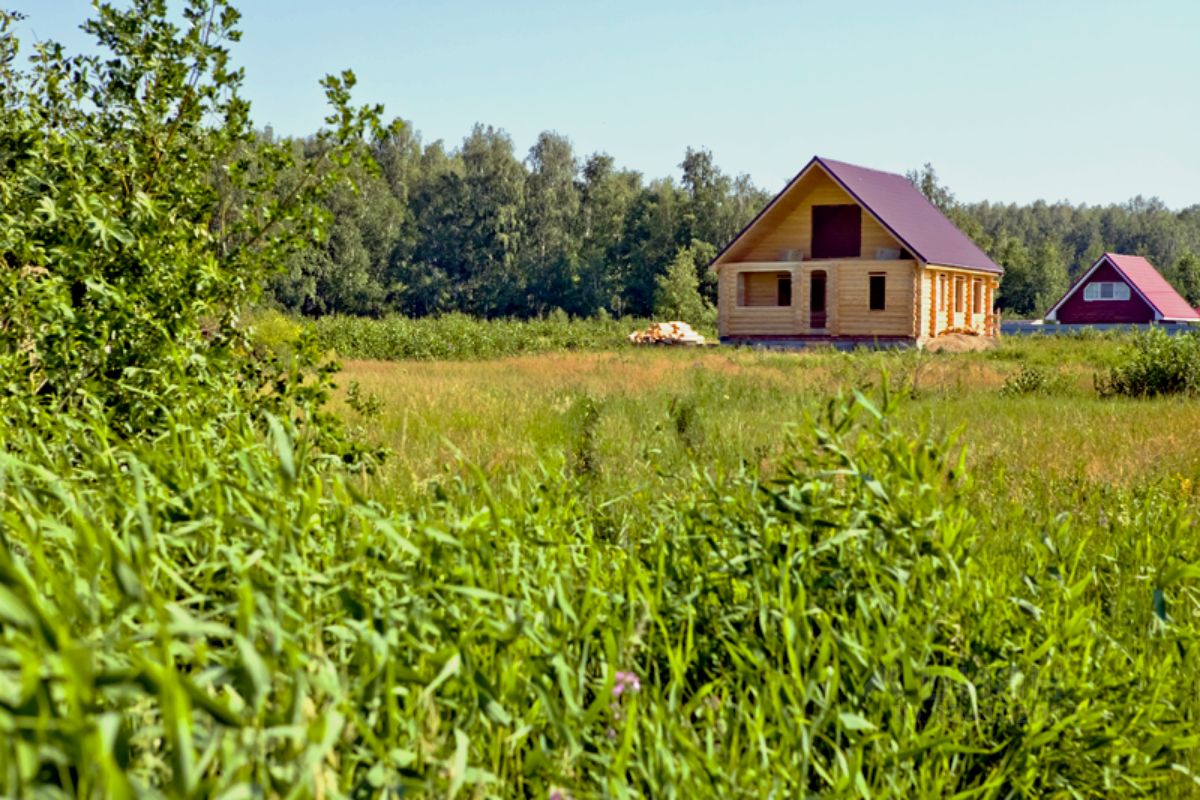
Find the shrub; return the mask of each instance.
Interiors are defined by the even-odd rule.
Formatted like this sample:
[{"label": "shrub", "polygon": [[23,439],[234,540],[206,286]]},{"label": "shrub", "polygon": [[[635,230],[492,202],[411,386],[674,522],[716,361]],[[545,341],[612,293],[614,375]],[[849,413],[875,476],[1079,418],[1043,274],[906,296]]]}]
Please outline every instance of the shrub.
[{"label": "shrub", "polygon": [[247,329],[254,343],[264,348],[279,357],[285,357],[293,351],[299,342],[304,331],[304,326],[300,321],[273,309],[265,309],[254,314],[250,317]]},{"label": "shrub", "polygon": [[1000,391],[1003,396],[1017,396],[1035,394],[1053,394],[1062,390],[1065,386],[1065,381],[1061,375],[1049,369],[1037,366],[1025,364],[1016,372],[1007,377]]},{"label": "shrub", "polygon": [[1125,351],[1123,361],[1097,377],[1097,390],[1101,396],[1149,397],[1174,394],[1195,395],[1200,392],[1200,334],[1190,333],[1170,335],[1157,326],[1147,331],[1136,334]]}]

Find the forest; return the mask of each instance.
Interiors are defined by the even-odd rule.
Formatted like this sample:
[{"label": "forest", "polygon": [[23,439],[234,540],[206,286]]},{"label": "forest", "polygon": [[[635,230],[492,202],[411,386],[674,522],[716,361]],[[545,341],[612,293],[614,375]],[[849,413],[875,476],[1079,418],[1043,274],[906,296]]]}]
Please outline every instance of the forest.
[{"label": "forest", "polygon": [[[678,314],[702,317],[717,298],[709,261],[773,196],[744,176],[724,173],[708,148],[686,148],[677,175],[650,179],[603,154],[579,155],[566,135],[544,131],[522,159],[509,135],[491,126],[478,125],[452,150],[441,141],[426,143],[412,124],[398,121],[373,142],[356,187],[342,187],[324,200],[331,221],[326,241],[317,251],[294,255],[270,287],[270,296],[281,309],[309,316],[398,314],[416,317],[455,311],[483,317],[540,318],[558,310],[572,317]],[[1156,198],[1136,197],[1121,205],[1093,206],[1041,201],[1026,205],[958,201],[929,162],[907,174],[924,193],[1006,270],[997,306],[1011,317],[1039,317],[1065,291],[1071,279],[1106,250],[1147,256],[1193,305],[1200,304],[1200,204],[1174,211]],[[290,141],[297,165],[318,153],[314,139]],[[797,170],[809,157],[798,153]],[[274,141],[270,129],[258,135]]]}]

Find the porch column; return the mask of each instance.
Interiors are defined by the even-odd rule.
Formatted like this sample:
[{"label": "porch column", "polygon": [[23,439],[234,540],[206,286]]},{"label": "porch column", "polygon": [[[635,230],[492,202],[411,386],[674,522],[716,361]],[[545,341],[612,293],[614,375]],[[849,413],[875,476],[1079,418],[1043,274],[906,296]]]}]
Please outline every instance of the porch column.
[{"label": "porch column", "polygon": [[974,288],[976,279],[973,277],[964,278],[965,304],[965,320],[964,327],[971,328],[973,321],[973,308]]},{"label": "porch column", "polygon": [[930,302],[929,335],[931,338],[936,336],[937,330],[938,286],[938,276],[936,272],[930,271]]},{"label": "porch column", "polygon": [[952,296],[954,288],[953,285],[953,276],[947,273],[943,275],[943,290],[946,314],[946,323],[945,328],[948,329],[954,327],[954,299]]},{"label": "porch column", "polygon": [[804,281],[803,268],[797,263],[791,269],[791,301],[792,305],[794,333],[799,334],[805,333],[808,327],[808,311],[804,303],[804,290],[802,285]]},{"label": "porch column", "polygon": [[998,279],[992,278],[989,282],[988,303],[988,307],[991,318],[991,336],[999,336],[999,326],[994,304],[995,302],[995,292],[998,288]]}]

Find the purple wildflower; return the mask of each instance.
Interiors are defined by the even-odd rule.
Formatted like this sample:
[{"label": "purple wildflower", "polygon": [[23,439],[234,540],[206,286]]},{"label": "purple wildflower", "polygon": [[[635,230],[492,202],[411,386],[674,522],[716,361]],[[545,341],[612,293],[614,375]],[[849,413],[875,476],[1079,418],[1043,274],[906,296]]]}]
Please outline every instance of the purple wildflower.
[{"label": "purple wildflower", "polygon": [[613,697],[618,698],[623,694],[627,692],[632,693],[639,693],[641,687],[640,680],[635,673],[618,671],[615,676],[615,681],[613,689]]}]

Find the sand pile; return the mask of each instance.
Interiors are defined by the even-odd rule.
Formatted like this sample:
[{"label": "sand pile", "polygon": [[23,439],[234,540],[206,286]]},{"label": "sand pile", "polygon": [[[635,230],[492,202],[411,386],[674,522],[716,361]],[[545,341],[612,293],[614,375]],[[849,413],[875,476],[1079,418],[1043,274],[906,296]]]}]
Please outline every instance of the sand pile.
[{"label": "sand pile", "polygon": [[924,349],[928,352],[944,352],[955,353],[981,351],[990,349],[996,346],[997,342],[996,338],[958,333],[952,333],[939,336],[924,343]]}]

